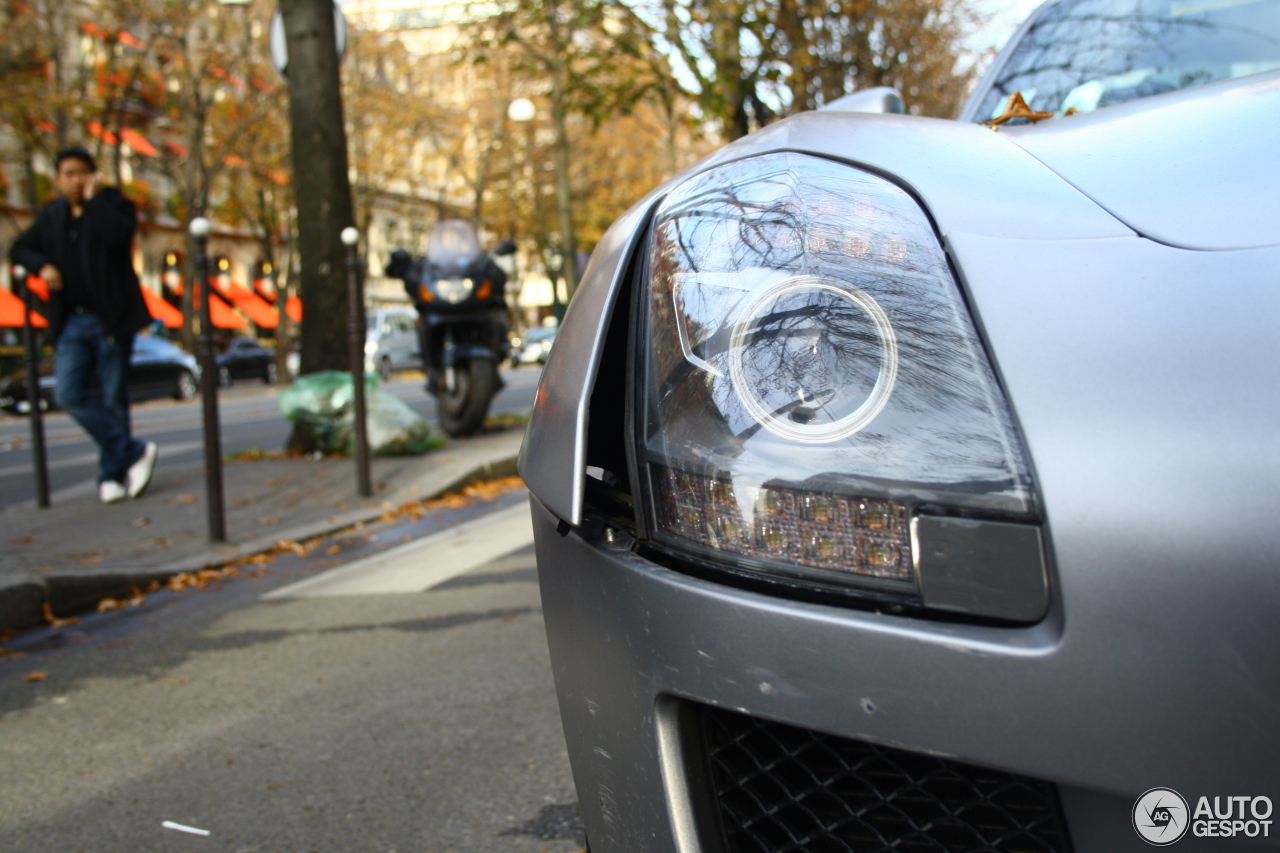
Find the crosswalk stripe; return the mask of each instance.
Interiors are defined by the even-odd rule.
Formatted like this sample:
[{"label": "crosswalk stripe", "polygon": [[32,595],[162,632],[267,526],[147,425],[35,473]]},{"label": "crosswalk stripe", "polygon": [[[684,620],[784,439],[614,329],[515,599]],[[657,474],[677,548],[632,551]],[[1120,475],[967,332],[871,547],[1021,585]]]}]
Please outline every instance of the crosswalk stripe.
[{"label": "crosswalk stripe", "polygon": [[314,597],[399,594],[425,591],[454,577],[533,543],[532,521],[528,504],[522,503],[429,536],[279,588],[263,595],[262,600]]}]

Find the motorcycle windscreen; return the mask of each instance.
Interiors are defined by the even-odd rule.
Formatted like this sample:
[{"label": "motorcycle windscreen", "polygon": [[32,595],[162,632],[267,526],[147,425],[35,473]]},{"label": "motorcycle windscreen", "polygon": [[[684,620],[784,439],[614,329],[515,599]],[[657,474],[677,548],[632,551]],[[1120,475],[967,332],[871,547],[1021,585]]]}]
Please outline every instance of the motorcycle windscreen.
[{"label": "motorcycle windscreen", "polygon": [[462,274],[469,270],[482,256],[476,231],[471,223],[461,220],[446,220],[434,226],[429,235],[426,256],[428,263],[439,275]]}]

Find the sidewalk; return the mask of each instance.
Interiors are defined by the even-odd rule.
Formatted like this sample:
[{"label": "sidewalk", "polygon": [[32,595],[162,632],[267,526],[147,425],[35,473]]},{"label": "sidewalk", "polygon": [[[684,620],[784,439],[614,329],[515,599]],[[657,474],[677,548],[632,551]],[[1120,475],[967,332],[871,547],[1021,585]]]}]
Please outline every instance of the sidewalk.
[{"label": "sidewalk", "polygon": [[274,548],[280,540],[298,541],[374,519],[405,502],[431,499],[476,481],[514,475],[522,428],[450,443],[420,456],[372,460],[373,498],[361,499],[356,493],[354,461],[345,458],[252,460],[224,463],[223,471],[228,543],[216,545],[209,542],[203,464],[158,469],[148,491],[138,500],[102,506],[94,495],[55,497],[54,506],[42,511],[27,503],[0,511],[0,630],[38,624],[46,603],[58,616],[89,606],[104,597],[127,594],[131,584],[142,585]]}]

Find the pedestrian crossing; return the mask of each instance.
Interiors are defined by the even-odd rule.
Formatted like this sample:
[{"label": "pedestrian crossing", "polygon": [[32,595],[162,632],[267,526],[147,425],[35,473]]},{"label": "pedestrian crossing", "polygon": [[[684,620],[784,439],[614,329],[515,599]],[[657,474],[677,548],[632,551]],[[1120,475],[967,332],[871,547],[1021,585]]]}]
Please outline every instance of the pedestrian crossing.
[{"label": "pedestrian crossing", "polygon": [[533,543],[532,521],[528,503],[523,503],[498,511],[429,536],[279,588],[263,595],[263,600],[360,595],[383,595],[422,592],[468,571]]}]

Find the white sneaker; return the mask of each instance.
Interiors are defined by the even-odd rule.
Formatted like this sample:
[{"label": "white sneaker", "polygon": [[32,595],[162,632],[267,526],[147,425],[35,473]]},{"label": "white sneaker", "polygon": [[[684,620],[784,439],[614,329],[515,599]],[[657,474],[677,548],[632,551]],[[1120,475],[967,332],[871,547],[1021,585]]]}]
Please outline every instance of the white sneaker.
[{"label": "white sneaker", "polygon": [[130,467],[127,473],[127,496],[132,499],[140,496],[145,490],[149,484],[158,454],[158,445],[153,442],[147,442],[142,457]]},{"label": "white sneaker", "polygon": [[110,504],[124,500],[128,495],[125,486],[117,481],[110,480],[100,483],[100,501],[104,504]]}]

